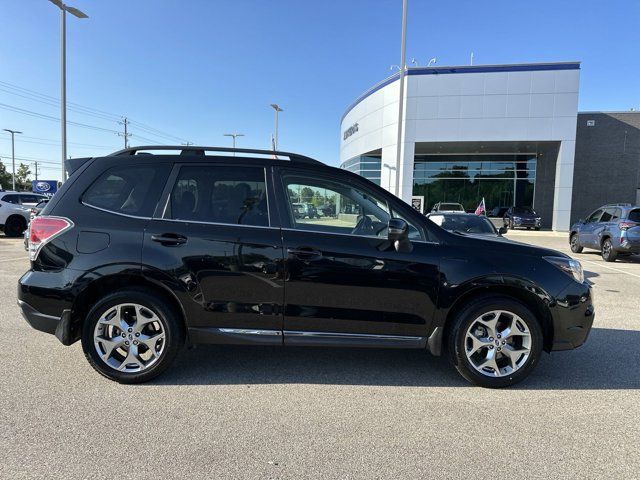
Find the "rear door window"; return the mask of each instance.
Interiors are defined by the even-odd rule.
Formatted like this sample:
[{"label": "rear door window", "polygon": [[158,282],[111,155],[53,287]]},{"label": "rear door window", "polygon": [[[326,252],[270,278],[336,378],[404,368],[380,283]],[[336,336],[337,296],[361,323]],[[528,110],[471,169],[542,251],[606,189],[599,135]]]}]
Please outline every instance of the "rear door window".
[{"label": "rear door window", "polygon": [[633,222],[640,223],[640,209],[634,209],[629,212],[628,219]]},{"label": "rear door window", "polygon": [[269,219],[265,175],[265,170],[261,167],[244,166],[205,165],[201,166],[182,166],[172,189],[164,218],[189,221],[236,225],[269,226]]},{"label": "rear door window", "polygon": [[602,222],[610,222],[612,219],[614,215],[615,209],[611,208],[607,208],[603,213],[600,220]]},{"label": "rear door window", "polygon": [[5,195],[2,197],[2,201],[9,203],[15,204],[19,204],[20,203],[19,196],[14,194],[8,194],[10,195]]},{"label": "rear door window", "polygon": [[82,202],[87,205],[116,213],[140,217],[151,217],[155,209],[157,200],[164,186],[171,167],[167,163],[158,165],[124,165],[113,167],[104,172],[85,192],[82,197]]}]

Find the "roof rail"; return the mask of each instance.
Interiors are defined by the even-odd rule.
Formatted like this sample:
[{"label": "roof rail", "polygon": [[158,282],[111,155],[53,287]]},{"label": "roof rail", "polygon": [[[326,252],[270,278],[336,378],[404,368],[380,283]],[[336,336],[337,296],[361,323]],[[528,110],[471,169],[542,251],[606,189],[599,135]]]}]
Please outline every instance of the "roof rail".
[{"label": "roof rail", "polygon": [[255,149],[216,147],[190,146],[178,145],[180,146],[162,145],[151,145],[149,146],[140,146],[132,147],[117,151],[107,156],[120,156],[135,155],[138,153],[146,153],[145,150],[175,150],[180,151],[180,155],[188,155],[205,156],[205,152],[209,151],[214,152],[236,153],[257,154],[276,157],[274,159],[280,159],[277,157],[288,157],[289,161],[310,164],[323,164],[320,161],[301,155],[293,153],[279,151]]}]

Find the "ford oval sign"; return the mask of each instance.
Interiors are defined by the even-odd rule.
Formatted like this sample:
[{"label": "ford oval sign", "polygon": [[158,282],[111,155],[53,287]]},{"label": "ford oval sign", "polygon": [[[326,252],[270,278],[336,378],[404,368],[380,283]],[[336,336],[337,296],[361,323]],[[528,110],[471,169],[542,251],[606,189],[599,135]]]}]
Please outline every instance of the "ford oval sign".
[{"label": "ford oval sign", "polygon": [[38,191],[45,192],[49,191],[51,187],[48,182],[37,182],[36,184],[36,188]]}]

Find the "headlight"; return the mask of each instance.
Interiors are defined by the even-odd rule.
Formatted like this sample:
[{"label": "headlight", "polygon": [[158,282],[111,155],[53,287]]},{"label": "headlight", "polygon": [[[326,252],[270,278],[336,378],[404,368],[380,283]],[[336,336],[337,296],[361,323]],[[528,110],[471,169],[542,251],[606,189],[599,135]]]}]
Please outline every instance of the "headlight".
[{"label": "headlight", "polygon": [[522,221],[521,220],[521,218],[519,217],[515,217],[514,215],[513,220],[513,221],[518,222]]},{"label": "headlight", "polygon": [[576,260],[570,258],[560,257],[542,257],[546,260],[566,273],[571,276],[579,283],[584,283],[584,273],[580,262]]}]

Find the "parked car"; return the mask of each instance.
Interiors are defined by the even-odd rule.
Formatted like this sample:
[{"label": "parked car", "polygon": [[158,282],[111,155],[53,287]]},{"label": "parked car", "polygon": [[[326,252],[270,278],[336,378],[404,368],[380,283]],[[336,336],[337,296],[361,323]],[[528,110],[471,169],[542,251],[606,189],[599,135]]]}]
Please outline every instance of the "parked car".
[{"label": "parked car", "polygon": [[608,262],[614,262],[618,256],[624,256],[634,254],[640,254],[640,206],[626,203],[624,204],[613,204],[605,205],[597,209],[588,216],[586,220],[580,220],[571,227],[569,238],[571,250],[575,253],[581,253],[584,247],[599,250],[604,260]]},{"label": "parked car", "polygon": [[20,237],[26,229],[30,219],[31,207],[35,207],[38,203],[47,198],[46,196],[25,192],[0,192],[0,226],[7,237]]},{"label": "parked car", "polygon": [[431,211],[432,213],[439,212],[452,212],[456,211],[461,212],[466,212],[462,204],[456,203],[450,203],[438,202],[433,206]]},{"label": "parked car", "polygon": [[315,206],[309,203],[293,203],[292,206],[294,214],[299,219],[308,218],[312,219],[313,218],[318,218],[319,216],[317,210]]},{"label": "parked car", "polygon": [[[124,383],[145,382],[164,372],[184,343],[415,348],[446,356],[464,378],[482,387],[507,387],[527,377],[545,351],[575,349],[586,340],[594,318],[592,294],[579,262],[554,250],[489,238],[448,232],[376,184],[356,174],[296,154],[256,150],[194,147],[152,147],[130,148],[101,158],[73,159],[66,163],[71,176],[31,224],[29,241],[30,269],[19,280],[18,301],[25,319],[34,328],[55,335],[65,346],[80,340],[87,360],[100,375]],[[309,223],[296,220],[287,191],[306,187],[321,191],[337,205],[352,205],[357,215]],[[181,154],[137,154],[142,150],[158,152],[181,149]],[[218,155],[204,155],[211,149]]]},{"label": "parked car", "polygon": [[429,219],[441,227],[450,232],[492,236],[493,237],[500,237],[508,232],[507,227],[502,227],[498,230],[490,220],[483,215],[479,215],[466,213],[452,212],[447,212],[443,213],[431,213],[427,215]]},{"label": "parked car", "polygon": [[510,229],[525,227],[529,230],[534,227],[536,230],[540,230],[542,221],[541,217],[530,207],[514,206],[508,208],[503,218],[504,226]]},{"label": "parked car", "polygon": [[497,206],[499,207],[495,207],[489,212],[488,216],[490,217],[503,218],[505,214],[509,208],[508,206]]}]

